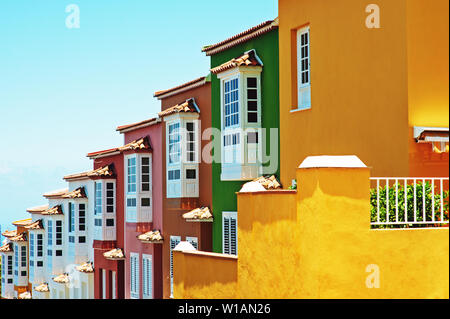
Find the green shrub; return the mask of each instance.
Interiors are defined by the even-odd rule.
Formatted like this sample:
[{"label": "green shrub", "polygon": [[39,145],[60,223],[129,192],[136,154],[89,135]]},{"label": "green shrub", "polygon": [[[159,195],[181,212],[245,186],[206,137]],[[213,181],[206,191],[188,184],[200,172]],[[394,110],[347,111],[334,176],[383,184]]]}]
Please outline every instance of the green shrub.
[{"label": "green shrub", "polygon": [[[398,222],[406,222],[405,217],[405,195],[407,199],[407,205],[406,210],[407,214],[407,222],[414,222],[414,213],[418,223],[424,221],[423,204],[423,198],[424,188],[423,182],[416,183],[416,209],[414,212],[414,185],[407,185],[406,192],[404,185],[398,184]],[[425,221],[429,223],[422,225],[413,224],[395,225],[372,225],[372,228],[399,228],[422,227],[428,227],[434,224],[432,221],[432,209],[433,201],[432,186],[430,182],[425,182]],[[396,184],[389,188],[389,222],[396,222]],[[386,186],[382,187],[380,185],[379,192],[380,222],[387,222],[386,201]],[[371,218],[371,222],[377,222],[377,188],[370,190]],[[437,195],[435,190],[434,198],[435,218],[435,222],[441,221],[441,196],[440,191]],[[449,191],[443,192],[444,208],[444,221],[449,221]]]}]

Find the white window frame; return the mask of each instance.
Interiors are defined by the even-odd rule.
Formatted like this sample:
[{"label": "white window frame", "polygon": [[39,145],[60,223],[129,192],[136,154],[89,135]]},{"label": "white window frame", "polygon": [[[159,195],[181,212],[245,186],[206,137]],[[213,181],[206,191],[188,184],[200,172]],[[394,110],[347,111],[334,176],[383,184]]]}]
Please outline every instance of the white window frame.
[{"label": "white window frame", "polygon": [[[181,164],[182,155],[182,151],[181,142],[182,141],[181,134],[181,121],[173,121],[168,123],[167,124],[167,134],[168,138],[167,145],[168,160],[167,163],[168,166],[176,166]],[[174,129],[171,133],[171,128],[174,126],[178,126],[178,130]],[[173,148],[170,147],[173,146]]]},{"label": "white window frame", "polygon": [[[242,92],[241,88],[242,86],[240,82],[240,78],[239,74],[234,76],[226,78],[222,80],[222,111],[223,129],[230,129],[235,128],[240,126],[241,122],[241,96]],[[233,83],[237,83],[237,88],[231,88],[227,92],[227,84],[229,83],[231,87]],[[234,112],[230,111],[234,104],[237,104],[237,110]],[[226,110],[227,106],[231,107],[228,116]],[[234,93],[237,95],[237,99],[231,99]],[[227,103],[227,94],[230,94],[230,98]],[[237,123],[232,123],[235,118],[237,118]],[[227,119],[229,119],[229,123],[227,126]]]},{"label": "white window frame", "polygon": [[[126,190],[127,194],[135,194],[137,193],[138,181],[138,160],[136,154],[132,154],[134,155],[127,156],[126,159]],[[129,180],[134,176],[135,178],[134,182]],[[132,160],[134,160],[134,165],[130,165],[132,164]],[[134,174],[132,171],[133,167],[134,169]],[[133,188],[134,185],[134,190]]]},{"label": "white window frame", "polygon": [[112,271],[112,299],[117,299],[116,286],[116,272],[114,271]]},{"label": "white window frame", "polygon": [[138,299],[140,298],[139,289],[140,291],[139,280],[139,275],[140,277],[139,268],[140,261],[139,254],[137,253],[130,253],[130,295],[131,299]]},{"label": "white window frame", "polygon": [[[238,255],[238,240],[237,236],[238,228],[237,212],[222,212],[222,250],[223,254]],[[235,233],[233,238],[232,233],[231,223],[233,219],[235,222]],[[228,229],[226,224],[227,218],[229,220]],[[235,249],[231,246],[234,244],[235,245]],[[228,238],[225,237],[228,235]]]},{"label": "white window frame", "polygon": [[142,287],[143,293],[143,299],[153,299],[153,268],[152,259],[153,261],[152,255],[144,254],[142,257],[142,262],[143,272],[142,270],[143,276],[143,289]]},{"label": "white window frame", "polygon": [[[310,35],[310,27],[306,26],[297,30],[297,91],[298,101],[297,110],[305,110],[311,108],[311,72]],[[307,43],[305,44],[302,43],[302,36],[306,35],[307,39]],[[303,83],[304,76],[307,77],[307,81]],[[303,54],[303,50],[307,50],[306,54]]]}]

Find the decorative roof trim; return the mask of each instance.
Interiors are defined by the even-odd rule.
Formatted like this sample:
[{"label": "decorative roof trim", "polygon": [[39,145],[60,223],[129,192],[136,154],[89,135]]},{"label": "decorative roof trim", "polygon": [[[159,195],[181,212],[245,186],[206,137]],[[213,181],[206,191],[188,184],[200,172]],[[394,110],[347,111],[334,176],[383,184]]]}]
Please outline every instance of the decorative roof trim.
[{"label": "decorative roof trim", "polygon": [[43,283],[39,285],[34,288],[34,289],[36,292],[45,293],[50,291],[49,289],[49,285],[47,283]]},{"label": "decorative roof trim", "polygon": [[85,187],[80,187],[72,191],[65,195],[63,195],[63,198],[68,199],[85,199],[87,198],[85,190]]},{"label": "decorative roof trim", "polygon": [[204,85],[209,81],[208,77],[201,77],[196,79],[167,90],[159,91],[154,93],[154,97],[158,98],[158,100],[161,100],[181,93]]},{"label": "decorative roof trim", "polygon": [[68,188],[63,189],[54,191],[53,191],[43,194],[43,198],[44,197],[48,199],[61,199],[63,195],[64,195],[68,193]]},{"label": "decorative roof trim", "polygon": [[9,231],[7,230],[3,232],[2,235],[3,236],[7,238],[9,238],[17,236],[17,230],[15,230]]},{"label": "decorative roof trim", "polygon": [[157,114],[162,118],[173,114],[182,113],[200,113],[200,109],[196,103],[194,98],[189,98],[191,99],[188,99],[184,102],[171,107]]},{"label": "decorative roof trim", "polygon": [[94,271],[93,263],[89,262],[87,262],[83,264],[75,267],[76,270],[82,273],[93,273]]},{"label": "decorative roof trim", "polygon": [[261,59],[259,58],[254,49],[253,49],[246,52],[242,55],[236,58],[234,58],[216,67],[211,69],[211,73],[218,74],[228,70],[243,66],[252,67],[262,67],[263,63]]},{"label": "decorative roof trim", "polygon": [[13,252],[13,247],[12,243],[8,243],[0,247],[0,253],[9,253]]},{"label": "decorative roof trim", "polygon": [[211,210],[207,207],[202,207],[193,210],[187,213],[183,214],[183,216],[182,216],[186,221],[191,222],[213,222],[213,216],[210,211]]},{"label": "decorative roof trim", "polygon": [[279,24],[279,20],[277,17],[276,19],[267,21],[238,34],[218,43],[212,45],[206,46],[202,49],[202,52],[205,52],[208,57],[226,50],[257,37],[258,37],[275,29],[278,29]]},{"label": "decorative roof trim", "polygon": [[40,220],[38,220],[34,222],[27,226],[25,226],[26,229],[31,230],[42,230],[44,229],[43,224],[43,222],[41,218]]},{"label": "decorative roof trim", "polygon": [[139,240],[143,243],[158,244],[163,243],[163,238],[159,230],[154,230],[137,236],[138,240]]},{"label": "decorative roof trim", "polygon": [[148,136],[141,138],[127,144],[123,146],[112,149],[95,152],[87,154],[87,155],[90,159],[94,159],[106,157],[123,153],[123,152],[128,151],[143,150],[143,149],[151,151],[152,150],[149,141]]},{"label": "decorative roof trim", "polygon": [[103,255],[106,259],[111,260],[125,260],[125,257],[123,253],[123,250],[119,248],[116,248],[104,253]]},{"label": "decorative roof trim", "polygon": [[114,166],[114,164],[110,164],[108,165],[91,171],[75,174],[69,175],[64,177],[63,179],[67,181],[71,181],[82,180],[90,178],[115,178],[116,176]]},{"label": "decorative roof trim", "polygon": [[68,275],[69,274],[62,274],[53,278],[51,279],[56,283],[65,284],[69,283],[70,279]]},{"label": "decorative roof trim", "polygon": [[22,232],[24,233],[21,233],[16,236],[9,238],[10,241],[15,242],[27,242],[27,239],[26,232]]},{"label": "decorative roof trim", "polygon": [[145,120],[140,122],[127,125],[120,126],[116,128],[116,132],[117,131],[123,134],[128,132],[147,127],[155,125],[162,122],[160,118],[153,118],[151,119]]},{"label": "decorative roof trim", "polygon": [[33,214],[39,214],[43,212],[44,211],[48,210],[49,206],[48,204],[40,206],[39,206],[27,209],[27,212]]},{"label": "decorative roof trim", "polygon": [[28,219],[20,220],[12,222],[12,225],[19,227],[25,227],[31,224],[32,223],[32,219],[30,218]]},{"label": "decorative roof trim", "polygon": [[63,215],[62,208],[62,206],[61,205],[57,205],[41,213],[41,215],[46,215],[50,216],[57,215]]}]

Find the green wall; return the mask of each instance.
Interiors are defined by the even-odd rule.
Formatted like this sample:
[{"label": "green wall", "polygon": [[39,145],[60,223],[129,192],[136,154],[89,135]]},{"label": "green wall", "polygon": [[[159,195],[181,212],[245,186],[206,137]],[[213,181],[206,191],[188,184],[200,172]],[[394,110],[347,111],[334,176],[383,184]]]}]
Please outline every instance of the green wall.
[{"label": "green wall", "polygon": [[[279,60],[278,37],[278,30],[273,30],[265,34],[227,50],[211,56],[211,69],[241,55],[245,52],[254,49],[264,64],[261,76],[262,112],[262,128],[267,128],[267,144],[270,140],[270,128],[279,128]],[[212,163],[212,207],[214,216],[213,231],[213,252],[222,253],[222,211],[237,211],[237,198],[235,193],[240,190],[244,182],[223,182],[220,180],[221,170],[221,163]],[[221,129],[220,82],[216,75],[212,74],[212,93],[211,97],[212,117],[212,127]],[[278,164],[277,177],[279,177],[280,169]],[[279,142],[278,144],[278,162],[279,164]],[[220,149],[215,149],[215,151],[220,153]]]}]

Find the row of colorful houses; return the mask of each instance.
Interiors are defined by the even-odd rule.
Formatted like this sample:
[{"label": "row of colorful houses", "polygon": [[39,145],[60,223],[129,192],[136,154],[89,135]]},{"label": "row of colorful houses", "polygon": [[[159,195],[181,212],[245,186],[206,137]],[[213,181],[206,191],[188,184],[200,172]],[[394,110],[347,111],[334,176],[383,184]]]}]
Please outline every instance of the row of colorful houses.
[{"label": "row of colorful houses", "polygon": [[[27,210],[31,218],[13,222],[16,229],[2,233],[8,239],[0,249],[2,261],[2,298],[103,299],[202,298],[271,297],[265,291],[273,291],[273,297],[288,297],[286,293],[267,288],[276,281],[284,288],[283,274],[296,273],[297,269],[307,269],[311,280],[320,275],[319,267],[298,265],[290,259],[297,254],[297,245],[279,231],[301,237],[296,222],[287,227],[276,228],[295,215],[294,210],[302,206],[303,197],[295,201],[297,183],[302,197],[309,187],[295,169],[311,155],[356,155],[372,169],[371,175],[381,177],[442,179],[441,191],[448,190],[448,2],[439,0],[430,4],[420,0],[379,1],[382,28],[366,27],[366,3],[361,0],[331,3],[323,0],[279,0],[279,18],[265,22],[225,40],[201,49],[211,60],[209,75],[153,94],[161,103],[161,110],[156,117],[116,128],[124,138],[124,144],[115,148],[88,153],[94,164],[90,171],[63,176],[68,188],[43,194],[48,203]],[[320,246],[304,246],[306,252],[320,252]],[[316,294],[292,293],[297,297],[321,297]],[[286,240],[282,246],[275,245],[280,236]],[[263,233],[252,233],[264,225]],[[371,214],[367,208],[367,224]],[[448,257],[448,245],[443,252]]]}]

